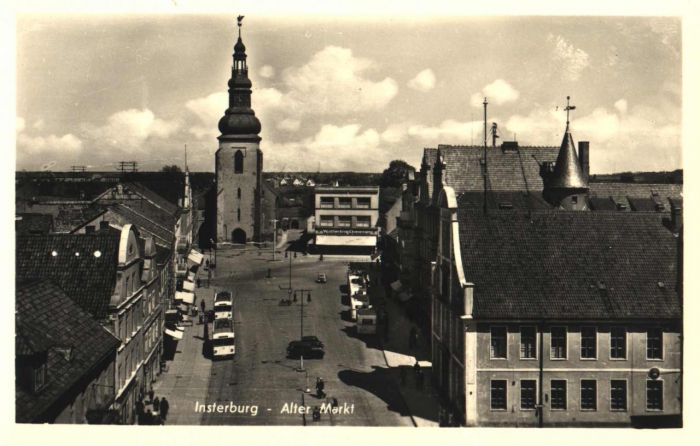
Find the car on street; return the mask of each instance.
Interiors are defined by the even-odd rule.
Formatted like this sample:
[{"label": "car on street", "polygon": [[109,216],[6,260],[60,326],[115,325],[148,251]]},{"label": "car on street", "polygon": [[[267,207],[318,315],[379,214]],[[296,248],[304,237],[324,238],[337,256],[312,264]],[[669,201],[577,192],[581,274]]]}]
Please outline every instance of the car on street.
[{"label": "car on street", "polygon": [[327,279],[326,274],[320,273],[319,272],[316,282],[319,283],[327,283]]},{"label": "car on street", "polygon": [[325,355],[324,347],[317,339],[316,343],[299,339],[298,341],[291,341],[287,347],[287,357],[292,358],[297,358],[303,355],[305,359],[315,357],[322,359]]},{"label": "car on street", "polygon": [[302,336],[301,341],[310,343],[313,347],[324,348],[324,343],[321,341],[315,336]]}]

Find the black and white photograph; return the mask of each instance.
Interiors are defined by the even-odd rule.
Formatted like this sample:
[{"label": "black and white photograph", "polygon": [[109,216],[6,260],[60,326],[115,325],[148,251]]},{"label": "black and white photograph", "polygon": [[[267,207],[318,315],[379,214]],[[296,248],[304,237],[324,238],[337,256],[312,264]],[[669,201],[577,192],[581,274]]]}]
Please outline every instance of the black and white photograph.
[{"label": "black and white photograph", "polygon": [[684,267],[684,236],[684,164],[688,164],[688,91],[687,28],[698,24],[680,10],[578,13],[493,9],[475,14],[465,5],[397,5],[382,11],[338,1],[339,7],[265,3],[219,2],[216,8],[171,0],[146,2],[154,8],[79,9],[48,1],[45,9],[14,5],[10,70],[12,85],[7,178],[14,178],[14,237],[6,230],[14,308],[14,349],[4,331],[8,356],[7,417],[13,425],[129,425],[170,437],[174,426],[357,427],[452,428],[466,442],[474,428],[615,428],[615,432],[680,432],[688,428],[684,367],[695,348],[686,342],[684,323],[693,325],[683,301]]}]

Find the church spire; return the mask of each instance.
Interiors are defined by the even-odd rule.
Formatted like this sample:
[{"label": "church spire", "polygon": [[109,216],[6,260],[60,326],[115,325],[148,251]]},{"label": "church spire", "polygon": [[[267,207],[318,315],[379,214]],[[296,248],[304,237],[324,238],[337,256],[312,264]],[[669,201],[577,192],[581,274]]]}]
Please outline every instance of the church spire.
[{"label": "church spire", "polygon": [[565,109],[567,117],[565,133],[555,165],[547,186],[551,188],[588,188],[588,183],[584,175],[580,165],[578,159],[572,136],[569,129],[570,121],[569,112],[576,107],[569,105],[570,96],[567,96],[567,106]]},{"label": "church spire", "polygon": [[239,37],[234,47],[233,62],[231,77],[228,83],[229,89],[229,106],[224,115],[219,122],[219,129],[223,137],[228,139],[260,141],[261,124],[251,107],[252,84],[248,77],[247,57],[246,48],[242,40],[241,34],[243,15],[238,15],[238,24]]}]

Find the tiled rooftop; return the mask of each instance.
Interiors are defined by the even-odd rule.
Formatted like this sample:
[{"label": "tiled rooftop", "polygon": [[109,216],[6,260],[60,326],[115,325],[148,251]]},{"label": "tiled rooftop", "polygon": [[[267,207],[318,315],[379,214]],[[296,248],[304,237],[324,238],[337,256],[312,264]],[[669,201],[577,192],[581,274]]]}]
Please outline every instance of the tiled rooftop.
[{"label": "tiled rooftop", "polygon": [[679,318],[681,313],[676,287],[677,275],[677,239],[663,224],[669,214],[626,212],[582,212],[548,211],[532,212],[528,218],[526,213],[501,212],[487,214],[462,210],[458,212],[461,250],[466,280],[475,284],[474,316],[481,318],[518,318],[523,319],[572,318],[632,319],[641,318]]},{"label": "tiled rooftop", "polygon": [[[16,294],[17,326],[17,356],[47,351],[47,386],[37,394],[28,393],[21,385],[16,385],[16,421],[20,423],[34,421],[84,375],[108,355],[114,355],[121,341],[105,329],[58,287],[47,279],[19,285]],[[57,351],[53,347],[70,348],[71,353],[68,358]]]}]

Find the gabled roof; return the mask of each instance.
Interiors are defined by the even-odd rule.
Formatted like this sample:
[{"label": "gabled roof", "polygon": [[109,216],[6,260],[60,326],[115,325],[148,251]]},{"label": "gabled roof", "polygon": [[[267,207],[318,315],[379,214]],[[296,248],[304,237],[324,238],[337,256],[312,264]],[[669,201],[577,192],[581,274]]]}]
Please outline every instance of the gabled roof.
[{"label": "gabled roof", "polygon": [[106,211],[104,207],[96,204],[81,205],[77,204],[66,204],[60,206],[54,219],[54,232],[61,233],[67,233],[87,222],[93,220]]},{"label": "gabled roof", "polygon": [[[16,246],[16,281],[22,281],[33,279],[49,279],[74,299],[77,304],[96,318],[101,319],[107,315],[109,303],[115,287],[120,237],[119,231],[103,231],[93,234],[59,234],[28,236],[18,236]],[[100,251],[100,257],[95,256],[96,251]]]},{"label": "gabled roof", "polygon": [[[548,210],[553,208],[543,199],[541,192],[537,192],[487,192],[486,197],[486,204],[488,212],[502,210],[506,211],[527,210]],[[459,209],[478,211],[482,211],[484,203],[484,192],[466,192],[461,194],[457,198],[457,205]]]},{"label": "gabled roof", "polygon": [[165,246],[171,246],[174,242],[174,224],[166,227],[151,219],[146,215],[132,209],[128,206],[119,203],[115,203],[108,208],[118,216],[120,221],[116,222],[122,226],[129,223],[136,225],[139,229],[154,235],[157,239],[158,243]]},{"label": "gabled roof", "polygon": [[629,198],[651,199],[656,203],[663,204],[666,211],[670,211],[669,199],[680,199],[683,195],[683,189],[681,184],[659,184],[637,183],[589,183],[589,196],[591,201],[596,198],[600,200],[606,199],[622,205],[629,209],[633,207]]},{"label": "gabled roof", "polygon": [[[507,151],[499,147],[487,147],[488,169],[488,190],[501,192],[510,191],[524,191],[541,192],[543,188],[543,183],[539,173],[539,163],[555,160],[559,151],[558,147],[541,147],[521,146],[515,151]],[[484,150],[483,146],[460,146],[440,145],[439,149],[446,166],[443,175],[443,182],[448,186],[453,188],[456,194],[467,192],[484,192],[483,166]],[[431,163],[431,169],[437,157],[437,149],[425,148],[424,153],[424,159]]]},{"label": "gabled roof", "polygon": [[461,254],[466,281],[474,284],[474,318],[493,318],[543,319],[552,318],[581,319],[672,319],[681,317],[681,308],[676,290],[677,272],[677,239],[664,225],[664,214],[648,213],[543,211],[517,215],[504,212],[484,214],[478,212],[458,211]]},{"label": "gabled roof", "polygon": [[[105,329],[58,287],[47,279],[19,285],[16,294],[17,326],[17,338],[28,339],[31,346],[47,353],[46,387],[36,394],[30,393],[20,385],[16,385],[16,422],[51,421],[40,419],[43,413],[95,366],[109,355],[114,355],[121,341]],[[54,347],[69,347],[71,353],[68,358],[56,351]],[[18,347],[17,355],[37,353]]]}]

